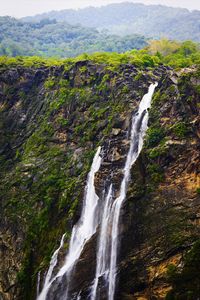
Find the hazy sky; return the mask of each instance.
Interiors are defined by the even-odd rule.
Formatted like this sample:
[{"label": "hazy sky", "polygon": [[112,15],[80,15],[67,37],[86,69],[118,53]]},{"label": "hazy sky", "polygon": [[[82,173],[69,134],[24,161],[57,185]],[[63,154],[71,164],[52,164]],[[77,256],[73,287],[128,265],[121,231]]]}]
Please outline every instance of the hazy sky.
[{"label": "hazy sky", "polygon": [[[16,17],[20,17],[45,12],[52,10],[59,10],[69,8],[80,8],[88,6],[99,6],[109,4],[109,3],[124,2],[123,0],[0,0],[0,16],[7,15]],[[161,4],[171,6],[184,7],[190,9],[200,9],[200,0],[127,0],[130,2],[138,2],[146,4]]]}]

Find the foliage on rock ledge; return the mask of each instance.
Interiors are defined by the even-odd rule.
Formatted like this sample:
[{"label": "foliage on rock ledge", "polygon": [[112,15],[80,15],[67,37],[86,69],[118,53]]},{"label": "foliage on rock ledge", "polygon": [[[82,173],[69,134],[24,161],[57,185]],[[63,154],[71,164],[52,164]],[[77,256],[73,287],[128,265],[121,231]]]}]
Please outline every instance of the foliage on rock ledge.
[{"label": "foliage on rock ledge", "polygon": [[32,56],[28,57],[22,56],[12,57],[4,56],[0,56],[0,68],[13,67],[19,66],[28,67],[41,67],[58,66],[65,65],[65,68],[72,66],[74,62],[77,62],[85,60],[89,60],[95,63],[103,63],[112,68],[116,68],[123,64],[127,64],[129,63],[139,67],[154,67],[162,64],[173,67],[178,69],[191,66],[195,64],[198,65],[200,62],[200,51],[199,44],[191,41],[179,42],[174,41],[170,41],[166,39],[162,39],[157,41],[150,41],[148,46],[141,50],[134,49],[123,53],[111,52],[112,53],[104,52],[96,52],[91,54],[85,53],[81,54],[74,58],[64,58],[60,59],[54,58],[45,58],[37,56]]}]

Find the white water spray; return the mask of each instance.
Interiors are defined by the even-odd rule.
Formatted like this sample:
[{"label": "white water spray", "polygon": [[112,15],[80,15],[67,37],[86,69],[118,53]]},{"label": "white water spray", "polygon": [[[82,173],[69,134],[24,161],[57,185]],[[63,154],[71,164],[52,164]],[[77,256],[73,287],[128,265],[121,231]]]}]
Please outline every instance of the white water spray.
[{"label": "white water spray", "polygon": [[109,251],[109,240],[108,229],[110,222],[112,203],[112,183],[109,188],[107,196],[106,196],[102,220],[100,232],[99,245],[97,256],[96,271],[95,279],[93,285],[91,295],[91,300],[95,300],[97,292],[98,283],[101,276],[102,277],[103,276],[105,281],[109,280],[108,279],[108,275],[109,257],[108,255]]},{"label": "white water spray", "polygon": [[[117,258],[119,242],[119,222],[122,205],[125,200],[129,181],[131,168],[137,159],[142,149],[144,137],[148,126],[148,109],[150,108],[152,96],[157,85],[157,83],[151,85],[147,94],[143,98],[140,103],[137,114],[133,116],[132,121],[129,151],[123,172],[124,174],[120,189],[120,194],[118,198],[117,197],[113,203],[112,194],[112,189],[111,185],[105,202],[104,211],[102,219],[99,243],[97,254],[96,273],[92,288],[91,296],[91,300],[95,300],[98,299],[98,287],[99,279],[103,277],[104,280],[107,281],[108,291],[108,300],[114,300],[117,270]],[[112,228],[111,235],[111,240],[109,240],[109,234],[110,228]],[[110,258],[109,265],[108,262],[109,257]]]},{"label": "white water spray", "polygon": [[49,268],[47,274],[45,278],[44,286],[47,286],[49,283],[52,277],[52,275],[53,271],[57,264],[58,256],[58,254],[61,248],[63,247],[64,243],[65,233],[62,237],[59,247],[54,253],[51,259]]},{"label": "white water spray", "polygon": [[128,183],[130,178],[130,171],[132,166],[137,159],[142,149],[143,145],[144,137],[148,127],[148,116],[149,118],[148,110],[150,107],[152,97],[157,84],[151,84],[151,85],[147,94],[145,95],[140,103],[138,111],[136,116],[133,116],[132,123],[131,133],[130,146],[125,165],[124,170],[124,176],[121,185],[120,190],[120,194],[113,204],[112,211],[113,216],[112,229],[111,254],[110,252],[111,262],[110,261],[109,283],[109,288],[108,295],[109,300],[113,300],[114,298],[116,281],[117,269],[117,258],[119,239],[119,221],[121,208],[124,201],[126,197]]},{"label": "white water spray", "polygon": [[96,231],[98,224],[98,218],[96,218],[96,210],[98,206],[98,196],[96,195],[94,183],[96,173],[99,169],[101,164],[101,158],[100,154],[101,150],[101,147],[99,147],[94,157],[90,172],[89,172],[86,186],[82,212],[81,217],[78,223],[73,227],[68,254],[67,254],[64,265],[53,279],[49,281],[50,277],[46,278],[44,286],[42,291],[37,300],[47,300],[47,296],[52,284],[57,278],[61,278],[65,274],[69,283],[70,279],[70,275],[76,263],[80,256],[85,244],[91,237]]},{"label": "white water spray", "polygon": [[41,271],[39,271],[37,277],[37,282],[36,295],[38,296],[39,295],[40,287],[40,281],[41,275]]}]

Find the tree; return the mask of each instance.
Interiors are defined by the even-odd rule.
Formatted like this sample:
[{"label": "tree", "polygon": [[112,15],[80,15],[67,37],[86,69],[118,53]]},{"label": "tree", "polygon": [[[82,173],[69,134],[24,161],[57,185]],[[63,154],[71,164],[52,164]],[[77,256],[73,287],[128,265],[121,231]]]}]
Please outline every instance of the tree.
[{"label": "tree", "polygon": [[181,45],[179,42],[175,41],[171,41],[165,38],[164,38],[160,40],[152,40],[149,42],[148,51],[151,52],[149,53],[154,55],[157,54],[161,54],[162,56],[166,56],[176,52],[179,48],[180,50]]}]

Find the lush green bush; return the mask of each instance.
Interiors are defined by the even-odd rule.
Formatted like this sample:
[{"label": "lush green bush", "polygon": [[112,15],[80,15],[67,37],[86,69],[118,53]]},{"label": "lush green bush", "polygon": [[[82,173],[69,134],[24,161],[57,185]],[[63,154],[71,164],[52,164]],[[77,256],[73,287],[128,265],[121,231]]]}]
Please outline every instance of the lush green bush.
[{"label": "lush green bush", "polygon": [[181,122],[176,123],[174,126],[173,124],[172,130],[175,135],[180,138],[184,138],[187,134],[188,133],[188,129],[185,123]]},{"label": "lush green bush", "polygon": [[[112,53],[104,52],[97,52],[90,54],[85,53],[78,56],[74,58],[62,59],[49,58],[47,59],[40,57],[35,56],[29,57],[24,57],[20,56],[13,58],[14,57],[2,56],[0,58],[0,68],[8,66],[13,66],[21,65],[25,67],[46,67],[54,65],[58,66],[63,65],[67,71],[71,67],[73,63],[81,61],[89,60],[93,61],[97,63],[106,64],[110,70],[114,70],[118,68],[121,64],[126,64],[130,63],[136,66],[143,68],[149,67],[150,68],[155,67],[161,64],[169,65],[176,68],[188,67],[194,64],[200,64],[200,52],[199,45],[190,41],[186,41],[188,42],[178,43],[179,47],[177,48],[169,54],[169,50],[167,55],[162,55],[158,53],[154,53],[150,50],[150,46],[145,49],[141,50],[132,50],[124,53],[110,52]],[[82,72],[87,72],[85,67],[79,70]],[[142,75],[142,73],[135,78],[139,80]],[[175,43],[171,41],[170,43]]]},{"label": "lush green bush", "polygon": [[147,136],[146,139],[148,147],[153,147],[157,146],[162,139],[163,139],[164,135],[164,133],[163,128],[159,127],[150,127],[147,132]]}]

